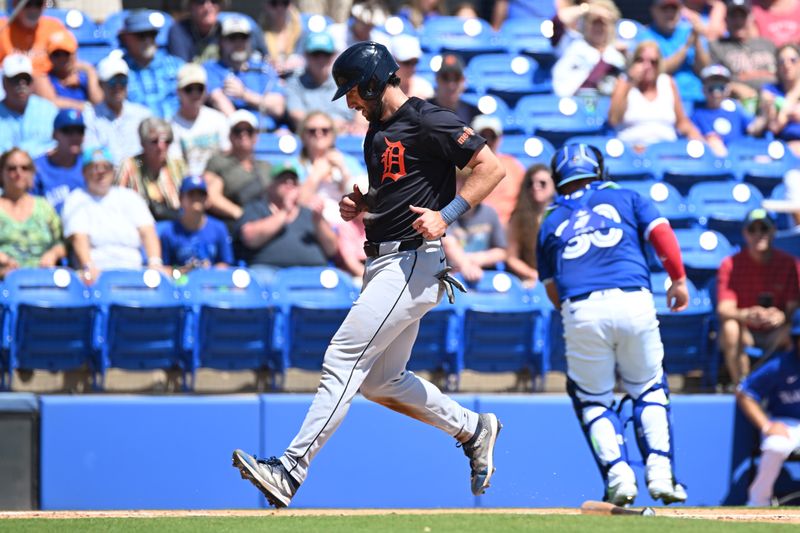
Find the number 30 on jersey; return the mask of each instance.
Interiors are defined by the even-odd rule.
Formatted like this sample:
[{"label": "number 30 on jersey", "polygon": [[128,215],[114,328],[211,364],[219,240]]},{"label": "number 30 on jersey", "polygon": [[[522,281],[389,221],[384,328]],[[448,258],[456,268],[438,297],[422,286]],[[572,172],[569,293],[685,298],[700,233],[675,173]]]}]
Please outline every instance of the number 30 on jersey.
[{"label": "number 30 on jersey", "polygon": [[[560,238],[571,221],[572,223],[571,233],[575,234],[567,243],[562,252],[562,259],[567,260],[576,259],[584,255],[594,246],[601,248],[609,248],[617,245],[623,237],[623,230],[619,228],[611,228],[592,230],[585,230],[591,216],[588,212],[583,215],[572,217],[562,222],[555,230],[555,235]],[[599,204],[592,207],[593,212],[617,223],[621,223],[621,218],[617,210],[611,204]]]}]

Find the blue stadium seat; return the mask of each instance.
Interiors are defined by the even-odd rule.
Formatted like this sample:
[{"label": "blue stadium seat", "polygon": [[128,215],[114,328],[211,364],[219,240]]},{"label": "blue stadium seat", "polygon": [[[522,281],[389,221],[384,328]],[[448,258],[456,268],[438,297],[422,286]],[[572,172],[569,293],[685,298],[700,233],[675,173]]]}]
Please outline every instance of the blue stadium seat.
[{"label": "blue stadium seat", "polygon": [[[272,377],[283,376],[282,359],[274,354],[272,339],[274,324],[274,312],[266,290],[253,280],[249,272],[243,269],[201,269],[190,272],[184,291],[191,304],[189,333],[191,337],[190,349],[193,357],[192,372],[199,368],[211,368],[225,370],[269,370]],[[278,389],[281,384],[272,379],[272,389]]]},{"label": "blue stadium seat", "polygon": [[95,66],[104,58],[110,54],[115,49],[112,45],[105,43],[98,43],[96,44],[81,44],[78,49],[77,54],[79,60]]},{"label": "blue stadium seat", "polygon": [[548,140],[540,137],[527,135],[504,135],[501,141],[500,148],[501,152],[514,156],[526,168],[537,163],[549,164],[556,150]]},{"label": "blue stadium seat", "polygon": [[500,119],[503,126],[504,133],[517,132],[511,120],[511,110],[507,102],[495,95],[486,95],[475,93],[465,93],[461,95],[461,100],[478,108],[482,114],[493,115]]},{"label": "blue stadium seat", "polygon": [[100,318],[96,332],[96,344],[100,352],[97,368],[102,386],[106,370],[110,368],[133,370],[178,368],[184,371],[184,389],[191,389],[191,358],[184,348],[187,343],[186,332],[186,322],[187,308],[180,292],[165,275],[155,270],[103,271],[93,288],[94,297],[100,308]]},{"label": "blue stadium seat", "polygon": [[549,73],[555,61],[555,54],[550,41],[553,31],[553,24],[549,17],[531,17],[529,18],[514,18],[504,21],[499,32],[504,42],[505,46],[510,52],[530,55],[538,61],[542,70]]},{"label": "blue stadium seat", "polygon": [[444,377],[444,385],[446,390],[454,391],[458,389],[461,366],[459,359],[460,329],[460,322],[456,307],[443,298],[442,302],[430,311],[421,319],[419,330],[406,368],[413,371],[425,370],[440,374]]},{"label": "blue stadium seat", "polygon": [[788,230],[782,230],[777,232],[774,238],[773,245],[776,248],[784,251],[800,259],[800,232],[790,229]]},{"label": "blue stadium seat", "polygon": [[484,53],[505,52],[505,50],[488,22],[478,18],[470,19],[448,16],[441,16],[432,18],[425,22],[419,33],[421,47],[426,51],[441,53],[457,53],[466,63],[472,56]]},{"label": "blue stadium seat", "polygon": [[88,15],[76,9],[69,9],[47,8],[43,14],[57,19],[63,23],[65,27],[71,31],[75,37],[79,45],[79,49],[85,45],[108,44],[106,36],[101,27],[96,24]]},{"label": "blue stadium seat", "polygon": [[505,272],[486,271],[482,279],[464,295],[459,295],[457,302],[463,317],[463,334],[460,358],[465,369],[487,372],[515,372],[528,371],[532,377],[541,376],[547,371],[546,342],[541,340],[542,331],[546,331],[551,308],[539,298],[535,301],[516,276]]},{"label": "blue stadium seat", "polygon": [[743,137],[734,140],[728,145],[729,155],[733,162],[733,166],[741,179],[756,186],[765,197],[769,196],[774,188],[781,183],[786,172],[791,169],[800,167],[800,161],[784,143],[778,140],[756,139],[749,137]]},{"label": "blue stadium seat", "polygon": [[514,114],[519,127],[527,133],[546,138],[555,146],[561,146],[568,138],[580,135],[596,135],[604,133],[605,129],[604,125],[605,117],[589,113],[584,108],[580,100],[569,97],[559,97],[555,95],[534,95],[523,96],[517,104],[514,110]]},{"label": "blue stadium seat", "polygon": [[[793,228],[795,225],[794,220],[791,213],[775,213],[776,219],[776,226],[778,230],[784,230]],[[786,188],[784,182],[780,182],[773,188],[769,198],[771,200],[778,200],[782,201],[786,200]]]},{"label": "blue stadium seat", "polygon": [[363,161],[364,153],[363,147],[364,143],[364,136],[360,135],[337,135],[336,140],[336,148],[342,152],[356,158],[360,161]]},{"label": "blue stadium seat", "polygon": [[[102,24],[101,28],[103,37],[116,48],[120,48],[118,34],[123,25],[126,18],[131,10],[123,10],[109,15]],[[155,26],[159,28],[156,38],[156,43],[161,49],[167,46],[169,30],[174,21],[171,15],[163,11],[151,10],[151,23]]]},{"label": "blue stadium seat", "polygon": [[633,51],[638,43],[637,37],[640,35],[644,27],[640,22],[632,19],[626,19],[622,18],[617,23],[616,30],[616,42],[619,44],[626,45],[627,50]]},{"label": "blue stadium seat", "polygon": [[715,276],[722,259],[734,253],[735,249],[721,233],[711,230],[706,230],[702,228],[694,227],[695,228],[676,229],[675,233],[681,250],[682,257],[688,277],[697,287],[704,287],[710,277]]},{"label": "blue stadium seat", "polygon": [[645,197],[653,201],[658,208],[661,214],[668,219],[673,228],[686,228],[691,226],[696,220],[693,214],[689,212],[684,198],[674,187],[667,183],[654,180],[646,181],[624,181],[619,183],[622,187],[635,190]]},{"label": "blue stadium seat", "polygon": [[655,178],[650,161],[640,156],[630,147],[612,135],[581,135],[568,138],[564,143],[582,143],[592,145],[600,149],[604,156],[604,163],[609,175],[609,179],[615,181],[644,180],[651,180]]},{"label": "blue stadium seat", "polygon": [[284,368],[292,367],[309,370],[319,370],[326,350],[333,336],[347,315],[358,294],[349,275],[336,269],[327,267],[289,267],[278,271],[270,287],[271,298],[277,309],[275,324],[274,345],[282,354]]},{"label": "blue stadium seat", "polygon": [[673,312],[668,308],[666,295],[670,280],[666,273],[652,273],[651,278],[651,287],[655,303],[664,350],[664,368],[668,374],[686,374],[691,371],[699,369],[703,371],[703,381],[706,388],[713,389],[717,384],[719,362],[716,351],[712,347],[710,336],[710,325],[715,312],[712,306],[710,297],[706,291],[697,289],[691,281],[687,281],[689,296],[689,306],[685,311]]},{"label": "blue stadium seat", "polygon": [[552,88],[551,82],[537,83],[536,76],[539,67],[537,62],[528,56],[506,53],[493,53],[478,55],[470,60],[465,71],[465,76],[469,84],[480,94],[489,92],[504,99],[509,105],[513,105],[524,95],[534,93],[549,93]]},{"label": "blue stadium seat", "polygon": [[665,181],[676,187],[681,194],[686,195],[693,184],[703,181],[732,179],[735,177],[729,160],[718,158],[702,141],[680,139],[675,141],[652,144],[646,148],[643,157],[651,160],[655,171]]},{"label": "blue stadium seat", "polygon": [[90,291],[71,270],[59,269],[22,269],[14,270],[6,276],[3,293],[8,307],[4,338],[8,352],[5,367],[9,379],[0,379],[0,386],[11,386],[11,377],[15,369],[43,369],[53,371],[78,369],[92,366],[93,342],[93,330],[97,308],[91,298]]},{"label": "blue stadium seat", "polygon": [[309,33],[325,31],[330,25],[334,23],[333,19],[331,17],[324,15],[308,13],[301,13],[301,26],[304,34]]},{"label": "blue stadium seat", "polygon": [[712,181],[696,183],[691,188],[687,197],[689,208],[700,223],[723,234],[732,245],[743,245],[742,230],[742,223],[748,211],[760,207],[763,201],[763,197],[756,187],[748,183],[740,183],[731,180],[727,181]]},{"label": "blue stadium seat", "polygon": [[299,155],[301,146],[300,140],[297,136],[290,134],[266,133],[262,132],[258,136],[254,150],[256,158],[268,160],[272,163],[276,163]]}]

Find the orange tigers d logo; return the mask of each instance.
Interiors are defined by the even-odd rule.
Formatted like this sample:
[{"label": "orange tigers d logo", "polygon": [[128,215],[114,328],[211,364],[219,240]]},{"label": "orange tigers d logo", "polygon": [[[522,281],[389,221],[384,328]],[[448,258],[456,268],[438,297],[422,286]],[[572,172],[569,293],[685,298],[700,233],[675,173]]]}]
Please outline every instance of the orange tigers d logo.
[{"label": "orange tigers d logo", "polygon": [[405,149],[401,142],[391,142],[388,138],[384,138],[387,147],[381,157],[381,161],[383,165],[383,172],[381,178],[382,183],[385,179],[389,179],[396,181],[406,175],[404,159],[404,153]]}]

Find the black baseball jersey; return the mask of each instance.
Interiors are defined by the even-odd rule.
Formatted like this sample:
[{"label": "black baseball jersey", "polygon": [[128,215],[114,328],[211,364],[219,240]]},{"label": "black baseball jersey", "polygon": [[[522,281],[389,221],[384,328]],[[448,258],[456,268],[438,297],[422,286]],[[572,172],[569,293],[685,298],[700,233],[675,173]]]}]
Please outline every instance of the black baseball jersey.
[{"label": "black baseball jersey", "polygon": [[420,236],[411,226],[419,215],[410,211],[409,204],[439,211],[455,197],[455,167],[463,168],[486,141],[466,125],[451,111],[434,105],[417,98],[410,98],[397,112],[384,122],[371,124],[365,139],[364,152],[369,178],[369,190],[365,198],[369,209],[364,218],[367,240],[374,242],[411,239]]}]

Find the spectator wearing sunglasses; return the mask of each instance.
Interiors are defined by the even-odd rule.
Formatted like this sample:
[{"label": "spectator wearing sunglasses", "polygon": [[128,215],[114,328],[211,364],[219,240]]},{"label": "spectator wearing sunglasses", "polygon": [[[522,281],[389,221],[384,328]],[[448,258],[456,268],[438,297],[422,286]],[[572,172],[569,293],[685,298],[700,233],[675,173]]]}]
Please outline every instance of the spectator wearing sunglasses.
[{"label": "spectator wearing sunglasses", "polygon": [[19,147],[35,158],[46,152],[52,146],[53,122],[58,112],[58,108],[48,100],[32,93],[33,79],[33,71],[31,60],[26,56],[19,54],[13,54],[5,57],[2,64],[3,74],[2,80],[5,97],[0,104],[0,150],[7,150],[13,147]]},{"label": "spectator wearing sunglasses", "polygon": [[[188,62],[202,63],[206,61],[219,59],[219,45],[221,26],[219,19],[219,13],[229,7],[229,0],[183,0],[182,4],[188,13],[188,17],[175,23],[171,26],[168,34],[167,49],[169,53]],[[264,57],[268,54],[263,42],[253,34],[253,48]]]},{"label": "spectator wearing sunglasses", "polygon": [[97,68],[99,81],[104,98],[99,104],[85,107],[84,120],[86,125],[85,146],[104,146],[111,152],[113,165],[117,168],[124,159],[135,156],[142,151],[138,133],[140,122],[153,115],[151,111],[143,105],[128,101],[129,67],[121,57],[112,54],[100,61]]},{"label": "spectator wearing sunglasses", "polygon": [[357,277],[363,274],[363,250],[359,249],[363,243],[363,225],[362,220],[345,222],[340,215],[339,202],[343,195],[353,190],[353,186],[357,183],[361,190],[368,190],[369,186],[365,170],[355,158],[338,150],[335,146],[336,135],[335,124],[330,116],[320,111],[312,111],[305,118],[299,129],[302,144],[300,156],[296,164],[300,186],[298,203],[314,211],[319,211],[327,223],[337,231],[338,262],[340,267]]},{"label": "spectator wearing sunglasses", "polygon": [[433,97],[434,91],[432,84],[424,78],[416,74],[417,66],[422,55],[420,44],[418,38],[408,34],[402,33],[393,37],[390,50],[395,59],[400,67],[396,74],[400,78],[401,82],[400,87],[407,96],[412,97],[416,97],[427,100]]},{"label": "spectator wearing sunglasses", "polygon": [[51,205],[43,198],[31,195],[30,191],[34,177],[35,167],[30,157],[25,151],[18,148],[12,148],[0,156],[0,185],[2,192],[0,199],[0,279],[10,271],[20,267],[53,267],[67,254],[62,240],[61,221]]},{"label": "spectator wearing sunglasses", "polygon": [[251,35],[253,30],[249,21],[242,16],[232,15],[224,20],[221,27],[220,60],[203,63],[208,76],[208,89],[212,105],[228,117],[237,109],[246,109],[265,116],[265,129],[273,130],[285,112],[285,92],[276,72],[269,64],[251,59],[252,52]]},{"label": "spectator wearing sunglasses", "polygon": [[[9,55],[16,53],[25,55],[31,60],[34,85],[33,89],[36,94],[46,96],[46,75],[52,69],[47,48],[50,38],[54,33],[66,31],[65,26],[57,19],[43,15],[45,4],[45,0],[29,0],[10,23],[5,16],[0,21],[0,62]],[[10,5],[9,12],[20,4],[22,0],[14,0],[5,4]]]},{"label": "spectator wearing sunglasses", "polygon": [[173,134],[170,124],[164,120],[156,117],[151,117],[144,120],[139,127],[139,137],[142,148],[141,153],[122,162],[116,175],[115,185],[133,190],[145,200],[155,220],[173,220],[178,217],[180,206],[179,190],[183,177],[187,174],[185,161],[168,156],[168,149],[173,140]]},{"label": "spectator wearing sunglasses", "polygon": [[60,110],[53,123],[54,132],[53,137],[56,142],[56,147],[34,161],[36,171],[33,188],[34,194],[45,197],[52,206],[60,213],[64,202],[71,191],[84,186],[81,157],[85,131],[85,123],[81,112],[73,109]]},{"label": "spectator wearing sunglasses", "polygon": [[631,145],[639,152],[652,143],[676,140],[678,134],[692,139],[703,140],[701,135],[684,111],[680,94],[673,78],[663,71],[661,52],[657,43],[653,41],[644,41],[637,46],[627,70],[627,76],[618,78],[611,100],[608,122],[616,131],[619,139]]},{"label": "spectator wearing sunglasses", "polygon": [[508,270],[517,275],[526,286],[534,286],[539,280],[536,244],[540,225],[546,210],[555,195],[555,187],[549,165],[538,163],[533,165],[526,170],[516,203],[507,227],[507,240],[508,244],[506,262]]},{"label": "spectator wearing sunglasses", "polygon": [[40,94],[52,101],[61,109],[74,109],[82,112],[87,103],[96,104],[102,101],[102,92],[98,82],[96,70],[89,64],[78,60],[77,55],[78,45],[77,41],[70,31],[60,31],[52,34],[47,45],[47,50],[52,67],[48,74],[47,78],[49,85],[43,83],[43,90]]},{"label": "spectator wearing sunglasses", "polygon": [[773,247],[775,225],[767,211],[759,208],[751,211],[746,215],[742,229],[745,245],[743,250],[724,259],[720,265],[717,276],[717,307],[720,346],[732,387],[750,372],[750,362],[747,347],[758,347],[765,358],[778,350],[791,348],[790,330],[792,316],[800,301],[796,262],[794,257]]},{"label": "spectator wearing sunglasses", "polygon": [[[263,42],[268,52],[265,57],[280,76],[285,77],[295,72],[302,70],[304,62],[301,48],[304,29],[300,10],[289,0],[264,0],[259,24],[263,32]],[[343,4],[341,1],[336,4]]]},{"label": "spectator wearing sunglasses", "polygon": [[269,182],[271,167],[269,163],[255,158],[254,150],[258,135],[258,120],[254,114],[246,110],[237,110],[228,119],[230,130],[229,136],[231,148],[229,152],[214,154],[208,162],[204,175],[208,188],[209,212],[226,221],[232,230],[232,223],[242,216],[244,206],[262,196]]},{"label": "spectator wearing sunglasses", "polygon": [[125,52],[123,58],[129,66],[128,96],[131,101],[143,104],[157,117],[166,118],[173,116],[178,107],[178,98],[175,90],[177,73],[185,61],[158,49],[155,41],[160,27],[155,24],[161,21],[158,13],[148,10],[137,10],[131,12],[126,18],[123,26],[119,33],[120,43]]},{"label": "spectator wearing sunglasses", "polygon": [[444,54],[441,61],[441,65],[436,74],[436,85],[434,97],[427,101],[453,111],[465,124],[470,124],[475,117],[482,113],[475,106],[460,99],[466,88],[466,80],[463,61],[456,54]]},{"label": "spectator wearing sunglasses", "polygon": [[785,141],[796,155],[800,156],[800,46],[793,44],[787,44],[777,48],[776,57],[778,69],[777,74],[777,84],[765,84],[762,88],[759,109],[759,118],[765,118],[766,128],[778,138]]},{"label": "spectator wearing sunglasses", "polygon": [[179,72],[177,87],[180,104],[178,111],[171,121],[174,138],[169,150],[170,157],[174,159],[182,159],[187,163],[190,175],[202,175],[211,156],[216,152],[230,150],[229,129],[227,118],[221,112],[204,105],[207,96],[206,87],[207,76],[203,67],[194,63],[184,64]]},{"label": "spectator wearing sunglasses", "polygon": [[[727,144],[748,134],[748,127],[754,118],[747,114],[738,102],[729,98],[731,93],[729,85],[730,79],[730,72],[726,67],[719,65],[711,65],[702,70],[703,88],[705,101],[695,106],[691,119],[714,152],[721,157],[727,156]],[[753,131],[757,129],[755,124]]]},{"label": "spectator wearing sunglasses", "polygon": [[331,69],[335,52],[333,40],[330,35],[324,32],[317,32],[308,34],[304,44],[304,52],[306,63],[305,69],[302,73],[296,74],[287,80],[287,109],[293,124],[300,125],[308,113],[315,110],[323,111],[331,116],[339,130],[344,130],[353,119],[354,112],[348,108],[346,102],[341,99],[331,101],[337,89],[331,74]]}]

